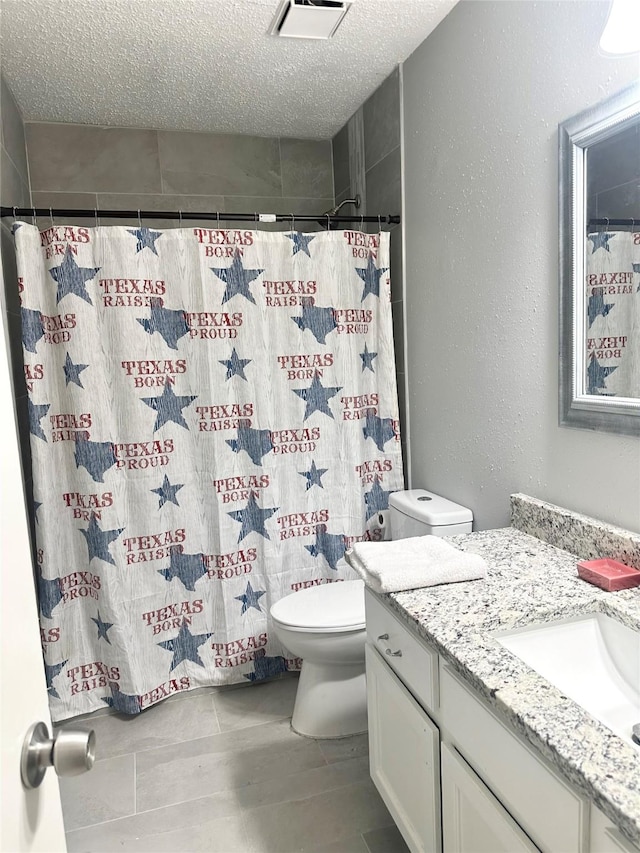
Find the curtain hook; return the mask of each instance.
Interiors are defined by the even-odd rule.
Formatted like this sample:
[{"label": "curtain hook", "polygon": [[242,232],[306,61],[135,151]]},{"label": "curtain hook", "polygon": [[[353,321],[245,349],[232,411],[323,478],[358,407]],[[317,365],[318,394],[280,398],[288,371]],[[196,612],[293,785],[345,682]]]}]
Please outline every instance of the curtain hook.
[{"label": "curtain hook", "polygon": [[49,209],[50,215],[51,227],[54,227],[54,220],[51,206]]},{"label": "curtain hook", "polygon": [[605,230],[608,231],[609,227],[609,221],[610,221],[608,217],[606,217],[606,223]]},{"label": "curtain hook", "polygon": [[291,228],[294,233],[296,230],[295,222],[295,218],[293,213],[290,214],[292,223]]},{"label": "curtain hook", "polygon": [[34,207],[32,207],[32,215],[31,213],[32,219],[32,224],[36,225],[37,219],[36,212],[36,208]]},{"label": "curtain hook", "polygon": [[139,208],[138,211],[138,220],[139,228],[142,229],[141,214],[141,212]]},{"label": "curtain hook", "polygon": [[220,230],[220,215],[219,211],[216,211],[217,226],[217,230]]},{"label": "curtain hook", "polygon": [[96,227],[99,227],[99,223],[98,212],[97,208],[94,208],[94,215]]},{"label": "curtain hook", "polygon": [[182,228],[183,226],[182,212],[179,208],[178,212],[179,216],[179,227]]},{"label": "curtain hook", "polygon": [[16,213],[17,209],[15,205],[13,208],[13,216],[14,224],[15,224],[17,220],[17,215]]},{"label": "curtain hook", "polygon": [[382,229],[381,215],[379,213],[378,215],[378,219],[379,231],[383,230]]},{"label": "curtain hook", "polygon": [[330,216],[327,212],[327,231],[330,231],[331,229],[331,223]]},{"label": "curtain hook", "polygon": [[362,214],[361,216],[360,231],[363,232],[364,226],[364,215]]}]

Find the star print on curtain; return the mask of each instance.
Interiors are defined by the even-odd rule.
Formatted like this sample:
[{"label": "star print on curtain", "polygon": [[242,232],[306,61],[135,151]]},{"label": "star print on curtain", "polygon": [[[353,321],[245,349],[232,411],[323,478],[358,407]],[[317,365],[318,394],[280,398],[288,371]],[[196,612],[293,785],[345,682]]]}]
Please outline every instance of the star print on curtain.
[{"label": "star print on curtain", "polygon": [[272,603],[303,588],[354,578],[343,554],[354,542],[370,538],[379,512],[387,508],[390,493],[403,487],[390,304],[388,234],[370,235],[350,231],[304,234],[194,228],[157,231],[142,227],[52,227],[41,232],[31,225],[17,224],[15,234],[21,290],[23,339],[33,463],[37,557],[36,574],[46,678],[54,721],[107,706],[132,715],[175,693],[203,686],[258,681],[299,668],[302,662],[281,646],[271,629],[269,613]]},{"label": "star print on curtain", "polygon": [[585,392],[592,395],[640,398],[640,233],[625,231],[605,231],[589,234],[586,247],[585,342]]}]

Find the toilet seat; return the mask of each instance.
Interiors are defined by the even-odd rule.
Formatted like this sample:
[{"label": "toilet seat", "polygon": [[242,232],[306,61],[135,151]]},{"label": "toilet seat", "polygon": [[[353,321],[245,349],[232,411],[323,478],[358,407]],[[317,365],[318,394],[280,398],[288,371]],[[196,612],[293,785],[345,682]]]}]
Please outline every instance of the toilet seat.
[{"label": "toilet seat", "polygon": [[365,627],[364,584],[362,580],[336,582],[313,587],[290,594],[281,599],[271,607],[271,615],[273,619],[284,626],[303,632],[332,633],[361,630]]}]

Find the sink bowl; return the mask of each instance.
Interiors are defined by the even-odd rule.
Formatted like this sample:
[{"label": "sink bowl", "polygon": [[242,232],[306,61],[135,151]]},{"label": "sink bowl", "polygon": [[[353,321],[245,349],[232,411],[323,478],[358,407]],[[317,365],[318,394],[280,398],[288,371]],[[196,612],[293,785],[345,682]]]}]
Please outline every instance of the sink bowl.
[{"label": "sink bowl", "polygon": [[640,750],[640,746],[631,739],[633,726],[640,723],[640,633],[602,613],[591,613],[578,617],[530,626],[494,635],[496,640],[618,735]]}]

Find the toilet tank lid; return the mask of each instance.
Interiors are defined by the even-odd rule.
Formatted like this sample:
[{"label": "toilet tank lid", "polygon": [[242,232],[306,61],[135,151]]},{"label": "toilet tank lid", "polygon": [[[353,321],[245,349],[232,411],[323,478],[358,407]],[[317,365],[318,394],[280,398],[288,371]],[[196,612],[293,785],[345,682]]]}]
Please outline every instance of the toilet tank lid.
[{"label": "toilet tank lid", "polygon": [[423,489],[411,489],[392,493],[389,498],[389,506],[401,513],[431,526],[440,526],[473,522],[473,515],[471,510],[440,496]]},{"label": "toilet tank lid", "polygon": [[364,586],[362,579],[317,585],[288,595],[276,602],[271,608],[271,614],[273,618],[284,625],[309,631],[333,632],[350,629],[354,630],[363,628],[365,623]]}]

